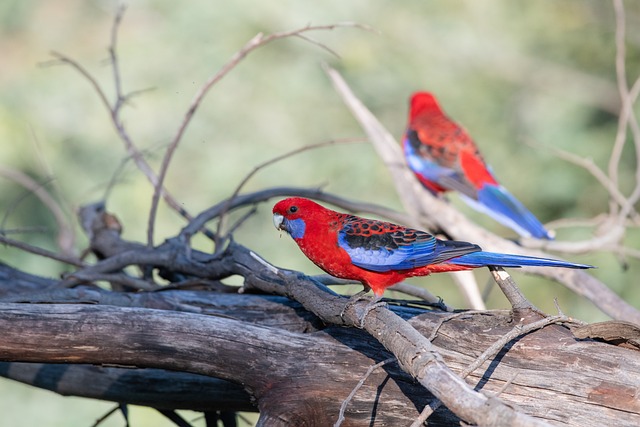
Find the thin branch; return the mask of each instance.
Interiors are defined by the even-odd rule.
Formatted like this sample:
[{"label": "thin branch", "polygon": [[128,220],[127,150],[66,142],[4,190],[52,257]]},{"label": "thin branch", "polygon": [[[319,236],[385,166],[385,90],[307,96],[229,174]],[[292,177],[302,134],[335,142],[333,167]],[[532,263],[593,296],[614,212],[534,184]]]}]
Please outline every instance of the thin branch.
[{"label": "thin branch", "polygon": [[75,257],[69,257],[19,241],[0,235],[0,243],[14,247],[30,253],[48,258],[71,265],[82,268],[87,266]]},{"label": "thin branch", "polygon": [[[533,331],[540,329],[552,324],[567,323],[575,323],[576,320],[563,314],[553,316],[549,316],[534,322],[526,324],[518,324],[510,331],[504,335],[490,346],[459,374],[462,379],[466,378],[488,360],[498,355],[501,350],[510,342]],[[441,406],[441,402],[437,402],[436,404],[425,407],[418,418],[411,425],[411,427],[419,427],[423,425],[427,418]],[[498,396],[505,388],[495,395]],[[460,314],[469,314],[467,312]],[[507,384],[511,383],[512,379]]]},{"label": "thin branch", "polygon": [[[117,411],[121,409],[122,404],[119,404],[114,407],[108,411],[106,413],[96,420],[92,427],[97,427],[101,424],[109,417]],[[127,426],[128,424],[128,419],[127,421]],[[125,419],[127,418],[125,415]]]},{"label": "thin branch", "polygon": [[556,156],[564,160],[581,167],[587,171],[603,186],[610,196],[620,207],[625,207],[629,204],[628,209],[633,212],[634,216],[637,216],[637,213],[627,199],[620,191],[618,187],[594,162],[592,158],[583,158],[577,155],[556,147],[546,147],[553,151]]},{"label": "thin branch", "polygon": [[160,194],[173,154],[181,140],[184,133],[193,116],[200,105],[203,99],[210,89],[227,75],[231,71],[249,54],[255,50],[273,41],[293,36],[296,36],[309,31],[326,30],[332,30],[339,27],[345,27],[366,28],[362,26],[354,23],[338,23],[340,24],[313,26],[309,25],[295,30],[275,33],[265,36],[261,32],[250,40],[238,51],[231,58],[217,73],[210,77],[196,93],[182,121],[163,158],[157,181],[154,185],[154,189],[148,223],[147,236],[147,243],[149,247],[153,246],[153,236],[155,220],[157,213],[158,205]]},{"label": "thin branch", "polygon": [[342,423],[345,419],[344,415],[346,408],[349,403],[353,398],[358,390],[362,387],[369,376],[377,369],[383,366],[388,363],[396,361],[395,357],[384,360],[369,367],[363,376],[347,397],[342,403],[340,408],[338,420],[334,423],[334,427],[340,427]]},{"label": "thin branch", "polygon": [[[120,117],[121,108],[131,96],[118,92],[121,88],[120,78],[117,58],[111,58],[113,68],[113,72],[116,79],[116,102],[112,105],[101,86],[93,75],[84,67],[78,62],[69,57],[54,51],[50,54],[57,59],[40,64],[44,66],[63,64],[69,65],[78,72],[91,84],[108,113],[118,136],[124,144],[128,154],[133,159],[136,166],[155,188],[158,182],[158,177],[145,159],[142,153],[133,142],[126,127]],[[182,216],[188,220],[194,219],[169,192],[163,186],[161,194],[169,206]],[[113,34],[119,27],[124,12],[124,8],[120,8],[116,16],[112,32],[112,43],[118,40]],[[110,55],[116,55],[116,49],[113,45],[109,47]],[[135,94],[140,93],[137,91],[132,93]]]},{"label": "thin branch", "polygon": [[[73,253],[75,238],[75,233],[66,215],[61,207],[58,203],[44,188],[45,183],[39,183],[23,172],[6,167],[0,166],[0,175],[24,187],[37,197],[49,210],[52,214],[58,226],[57,241],[58,246],[66,257],[72,257]],[[4,228],[4,218],[2,224],[0,228]]]},{"label": "thin branch", "polygon": [[188,241],[190,237],[199,231],[208,222],[222,214],[223,212],[230,211],[239,207],[263,202],[275,197],[290,197],[294,196],[311,198],[323,201],[345,209],[351,212],[366,212],[384,217],[397,222],[408,224],[412,223],[412,219],[405,214],[388,208],[370,203],[354,202],[336,195],[324,192],[320,189],[312,189],[293,187],[276,187],[237,196],[235,198],[222,201],[202,212],[196,217],[186,226],[182,229],[178,236],[180,240]]},{"label": "thin branch", "polygon": [[64,285],[71,284],[75,285],[81,282],[88,282],[105,281],[114,284],[123,285],[137,290],[150,291],[155,291],[161,289],[157,284],[133,277],[123,273],[105,274],[107,273],[88,273],[81,270],[81,271],[68,274],[65,278]]},{"label": "thin branch", "polygon": [[254,167],[241,181],[235,189],[231,196],[227,200],[227,207],[221,212],[216,235],[216,251],[221,251],[224,244],[224,239],[221,239],[222,233],[221,231],[226,221],[228,210],[232,203],[246,183],[258,172],[263,169],[282,160],[287,159],[301,153],[319,148],[340,144],[346,144],[365,141],[361,138],[345,138],[343,139],[331,140],[308,145],[294,149],[283,154],[270,159]]},{"label": "thin branch", "polygon": [[190,423],[180,416],[176,411],[172,410],[157,409],[158,412],[163,415],[174,423],[176,426],[181,427],[193,427]]},{"label": "thin branch", "polygon": [[453,308],[444,304],[440,298],[434,295],[426,289],[403,282],[394,285],[388,288],[388,290],[394,291],[419,298],[431,304],[440,304],[444,305],[446,311],[453,311]]}]

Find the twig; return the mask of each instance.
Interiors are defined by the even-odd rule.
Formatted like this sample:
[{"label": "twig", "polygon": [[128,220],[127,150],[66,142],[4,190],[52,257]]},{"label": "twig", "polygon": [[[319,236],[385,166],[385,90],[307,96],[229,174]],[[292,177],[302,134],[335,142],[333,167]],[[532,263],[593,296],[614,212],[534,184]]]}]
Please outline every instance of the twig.
[{"label": "twig", "polygon": [[264,33],[259,33],[250,40],[238,51],[231,58],[217,73],[210,77],[196,93],[175,135],[166,151],[162,161],[157,181],[155,184],[148,224],[147,237],[149,247],[153,246],[153,232],[160,194],[166,174],[174,152],[179,144],[186,129],[192,118],[205,96],[212,87],[221,80],[231,71],[249,54],[255,50],[273,41],[293,36],[296,36],[309,31],[326,30],[332,30],[339,27],[347,27],[366,28],[362,26],[354,23],[343,23],[339,24],[314,26],[309,25],[295,30],[273,33],[264,37]]},{"label": "twig", "polygon": [[[612,199],[622,207],[629,205],[629,201],[625,197],[620,191],[617,185],[596,165],[592,159],[588,158],[584,158],[556,147],[548,147],[557,157],[581,167],[590,173],[607,191]],[[637,215],[632,205],[628,208],[634,213],[632,214]]]},{"label": "twig", "polygon": [[121,408],[121,407],[120,403],[108,411],[106,413],[96,420],[92,427],[97,427],[109,417]]},{"label": "twig", "polygon": [[244,185],[259,171],[269,166],[282,160],[287,159],[301,153],[319,148],[340,144],[347,144],[357,142],[362,142],[365,140],[361,138],[347,138],[343,139],[339,139],[326,141],[320,143],[312,144],[297,148],[270,159],[254,167],[241,181],[227,200],[227,205],[220,214],[220,218],[218,224],[218,229],[216,233],[216,252],[221,251],[224,243],[224,239],[221,231],[226,221],[227,214],[230,206],[237,197]]},{"label": "twig", "polygon": [[513,383],[520,373],[519,371],[513,374],[498,391],[494,393],[494,396],[497,397],[499,396],[506,391],[509,386]]},{"label": "twig", "polygon": [[[429,303],[442,303],[441,299],[430,292],[426,289],[403,282],[393,285],[387,289],[398,292],[419,298]],[[452,311],[453,309],[445,304],[446,311]]]},{"label": "twig", "polygon": [[[610,179],[617,188],[619,183],[618,176],[618,168],[626,138],[626,132],[628,120],[631,113],[631,107],[628,97],[628,87],[626,74],[625,57],[625,34],[626,30],[623,0],[613,0],[616,21],[615,38],[616,55],[615,59],[616,79],[618,87],[618,91],[622,101],[622,109],[619,116],[618,129],[610,158],[608,171]],[[611,214],[616,214],[618,210],[615,204],[611,203],[610,210]]]},{"label": "twig", "polygon": [[[72,257],[74,250],[75,234],[68,218],[59,204],[44,188],[45,183],[39,183],[23,172],[2,166],[0,166],[0,175],[15,182],[28,190],[38,198],[49,210],[52,214],[58,227],[57,243],[63,254],[68,257]],[[3,219],[0,228],[4,228],[5,219]]]},{"label": "twig", "polygon": [[158,412],[163,415],[170,420],[176,425],[179,427],[192,427],[192,425],[179,415],[176,411],[172,410],[157,409]]},{"label": "twig", "polygon": [[389,358],[370,366],[363,376],[347,397],[342,403],[340,408],[338,420],[334,423],[334,427],[340,427],[342,423],[345,419],[344,415],[346,408],[349,403],[353,398],[358,390],[362,387],[369,376],[377,369],[381,367],[390,362],[396,361],[395,357]]},{"label": "twig", "polygon": [[80,271],[68,274],[65,278],[64,285],[75,285],[79,282],[89,282],[104,281],[119,284],[139,290],[152,291],[158,290],[160,287],[154,283],[133,277],[123,273],[105,274],[107,273],[88,273],[81,270]]},{"label": "twig", "polygon": [[[61,64],[65,64],[70,66],[84,77],[94,89],[102,103],[108,112],[109,116],[118,136],[124,144],[128,154],[133,159],[136,166],[155,188],[158,181],[157,176],[140,151],[133,142],[120,116],[121,107],[126,104],[131,95],[125,95],[120,92],[116,92],[116,101],[112,106],[104,91],[94,76],[84,67],[80,63],[69,57],[61,53],[53,51],[51,54],[56,60],[47,62],[40,65],[47,66]],[[168,205],[182,216],[188,220],[194,219],[163,186],[161,193]],[[112,31],[112,43],[118,40],[113,34],[119,27],[125,8],[120,8],[117,13]],[[121,90],[120,78],[118,64],[116,56],[116,60],[111,59],[113,67],[113,72],[116,77],[116,91]],[[110,55],[117,55],[115,46],[109,46]],[[131,93],[136,95],[140,91],[136,91]]]},{"label": "twig", "polygon": [[430,335],[427,339],[431,342],[437,337],[437,334],[442,326],[447,322],[456,318],[465,316],[469,316],[477,314],[483,315],[487,315],[491,314],[491,311],[485,310],[466,310],[459,312],[455,313],[442,318],[438,323],[433,329]]},{"label": "twig", "polygon": [[8,245],[36,255],[42,256],[48,258],[78,267],[85,267],[87,266],[75,257],[70,257],[52,252],[45,249],[41,248],[0,235],[0,243]]},{"label": "twig", "polygon": [[237,196],[232,200],[230,199],[224,200],[202,212],[196,217],[186,226],[182,229],[178,237],[180,240],[188,241],[192,235],[199,231],[207,222],[217,217],[226,211],[230,211],[239,207],[251,204],[260,203],[275,197],[294,196],[312,198],[326,202],[353,212],[366,212],[382,216],[401,223],[410,223],[411,219],[407,215],[391,209],[377,205],[369,203],[354,202],[350,200],[325,192],[320,189],[311,189],[292,187],[275,187],[264,190]]}]

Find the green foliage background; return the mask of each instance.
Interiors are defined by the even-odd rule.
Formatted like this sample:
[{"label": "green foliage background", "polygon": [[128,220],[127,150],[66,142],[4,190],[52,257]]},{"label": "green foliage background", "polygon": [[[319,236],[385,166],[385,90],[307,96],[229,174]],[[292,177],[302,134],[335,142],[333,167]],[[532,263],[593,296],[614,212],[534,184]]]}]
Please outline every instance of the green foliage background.
[{"label": "green foliage background", "polygon": [[[118,37],[124,91],[154,89],[134,98],[123,114],[132,137],[156,168],[198,87],[257,32],[269,33],[303,26],[349,21],[370,25],[380,33],[347,28],[308,34],[338,52],[340,59],[300,39],[280,40],[255,52],[213,89],[196,114],[173,161],[166,185],[193,215],[231,194],[240,180],[258,164],[294,148],[331,139],[362,136],[362,132],[331,87],[319,64],[324,61],[339,69],[361,99],[398,138],[405,127],[407,97],[416,89],[436,92],[447,112],[470,130],[502,182],[544,222],[565,218],[590,218],[608,211],[607,193],[586,171],[556,158],[547,147],[557,147],[591,159],[605,170],[615,135],[619,102],[615,78],[614,12],[610,2],[574,0],[507,1],[459,0],[445,2],[360,0],[294,1],[264,2],[255,0],[182,2],[151,0],[130,4]],[[108,117],[88,83],[68,66],[43,66],[53,49],[74,57],[96,75],[109,95],[113,95],[111,71],[106,60],[115,2],[65,0],[0,2],[0,165],[27,172],[60,198],[71,219],[75,208],[103,197],[110,179],[125,162],[107,205],[125,226],[124,238],[144,241],[152,187],[128,159]],[[368,143],[327,147],[299,155],[259,172],[246,186],[247,191],[280,185],[319,186],[339,195],[401,209],[389,175]],[[0,382],[7,425],[86,426],[112,405],[62,397],[5,381]],[[19,234],[20,239],[55,251],[55,224],[49,212],[31,195],[4,178],[0,182],[0,209],[3,230],[45,225],[47,232]],[[281,239],[271,225],[270,204],[264,204],[235,236],[277,265],[313,273],[318,272],[287,239]],[[543,310],[552,311],[555,296],[565,312],[590,322],[606,318],[589,303],[556,284],[515,274],[528,297]],[[629,258],[626,271],[612,253],[598,252],[570,258],[599,266],[594,274],[630,302],[640,307],[637,279],[640,269],[639,261]],[[640,71],[640,5],[627,1],[627,71],[631,82]],[[28,272],[56,276],[67,267],[8,248],[1,248],[0,259]],[[464,304],[446,275],[414,280],[458,307]],[[162,204],[155,241],[174,235],[185,222]],[[619,168],[622,191],[628,193],[634,187],[635,153],[629,143]],[[452,201],[476,221],[506,237],[512,232],[474,212],[452,197]],[[150,410],[134,409],[134,426],[161,425]],[[590,238],[589,228],[559,229],[558,239],[575,240]],[[631,230],[625,244],[639,249],[640,233]],[[504,308],[507,302],[494,291],[488,305]],[[78,250],[87,243],[79,230]],[[489,279],[485,272],[477,273],[481,284]],[[211,249],[204,239],[197,244],[206,251]],[[123,425],[117,418],[102,425]]]}]

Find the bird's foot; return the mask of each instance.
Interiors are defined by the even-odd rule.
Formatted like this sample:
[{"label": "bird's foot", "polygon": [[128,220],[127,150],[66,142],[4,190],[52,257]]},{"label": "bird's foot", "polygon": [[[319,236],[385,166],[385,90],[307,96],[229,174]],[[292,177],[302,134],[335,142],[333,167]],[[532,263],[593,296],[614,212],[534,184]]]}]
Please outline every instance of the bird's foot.
[{"label": "bird's foot", "polygon": [[366,306],[364,310],[364,313],[360,316],[359,317],[359,325],[360,329],[364,329],[364,322],[368,313],[373,310],[379,307],[386,307],[387,303],[383,301],[381,301],[381,297],[374,297]]},{"label": "bird's foot", "polygon": [[350,297],[349,299],[340,313],[340,318],[344,320],[344,313],[352,306],[359,301],[364,299],[368,299],[363,297],[368,291],[367,289],[364,290],[359,292]]},{"label": "bird's foot", "polygon": [[356,303],[361,300],[369,300],[369,303],[365,306],[364,311],[362,315],[358,316],[358,325],[357,325],[360,329],[364,329],[364,321],[368,313],[378,307],[387,306],[387,302],[381,301],[382,296],[376,296],[370,299],[364,296],[369,290],[364,290],[350,297],[340,314],[340,318],[344,319],[344,313]]}]

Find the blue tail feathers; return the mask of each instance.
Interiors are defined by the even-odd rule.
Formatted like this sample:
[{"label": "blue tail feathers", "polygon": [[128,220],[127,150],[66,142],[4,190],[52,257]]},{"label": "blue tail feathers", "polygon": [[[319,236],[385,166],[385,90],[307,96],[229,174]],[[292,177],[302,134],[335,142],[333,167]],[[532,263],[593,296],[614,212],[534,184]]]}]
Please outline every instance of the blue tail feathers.
[{"label": "blue tail feathers", "polygon": [[546,258],[541,258],[519,255],[488,252],[481,251],[468,254],[448,260],[447,263],[458,265],[473,267],[492,266],[509,267],[514,268],[526,266],[562,267],[566,268],[585,269],[594,268],[590,265],[574,263],[558,260]]},{"label": "blue tail feathers", "polygon": [[521,235],[527,237],[552,240],[553,236],[549,233],[535,216],[519,201],[502,186],[487,184],[477,192],[478,201],[465,197],[465,201],[476,209],[487,214],[504,225],[513,229]]}]

